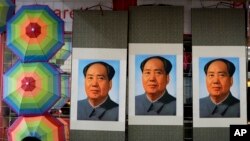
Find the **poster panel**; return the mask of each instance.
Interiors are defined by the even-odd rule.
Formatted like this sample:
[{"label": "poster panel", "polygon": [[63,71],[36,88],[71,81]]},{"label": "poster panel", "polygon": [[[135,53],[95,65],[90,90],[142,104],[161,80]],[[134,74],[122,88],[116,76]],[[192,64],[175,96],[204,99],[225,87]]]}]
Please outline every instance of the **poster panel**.
[{"label": "poster panel", "polygon": [[[183,125],[183,61],[183,44],[149,43],[130,43],[129,46],[129,110],[129,125]],[[165,72],[169,71],[167,80],[168,82],[164,84],[164,80],[159,80],[157,85],[150,82],[148,84],[145,80],[149,72],[144,70],[150,70],[147,66],[150,61],[144,61],[146,60],[150,60],[155,57],[163,62],[163,64],[167,64],[165,69]],[[147,89],[153,89],[157,90],[157,86],[165,88],[164,94],[158,98],[154,101],[149,102],[151,97]],[[158,68],[152,69],[151,70],[154,70],[154,78],[161,73]],[[168,63],[172,65],[171,70],[167,70],[169,67]],[[169,60],[166,62],[162,61],[164,60]],[[152,63],[156,65],[156,62]],[[162,87],[160,83],[162,83]]]},{"label": "poster panel", "polygon": [[[72,86],[71,105],[70,122],[71,120],[70,128],[80,130],[90,130],[113,131],[125,131],[125,120],[126,82],[126,61],[127,53],[126,49],[113,49],[91,48],[73,48],[72,57]],[[98,105],[92,105],[99,101],[97,97],[101,95],[105,96],[106,99]],[[106,96],[108,92],[108,99]],[[95,106],[95,108],[89,108]]]},{"label": "poster panel", "polygon": [[233,124],[247,124],[246,109],[246,49],[244,46],[240,47],[232,46],[193,46],[193,123],[194,127],[228,127]]}]

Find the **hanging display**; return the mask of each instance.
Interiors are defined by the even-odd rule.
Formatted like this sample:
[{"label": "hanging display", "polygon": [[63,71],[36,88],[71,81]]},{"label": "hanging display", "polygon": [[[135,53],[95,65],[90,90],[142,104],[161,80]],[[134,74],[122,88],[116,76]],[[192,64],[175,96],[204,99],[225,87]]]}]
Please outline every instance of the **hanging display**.
[{"label": "hanging display", "polygon": [[60,97],[60,73],[54,67],[47,63],[23,63],[19,61],[4,74],[3,83],[4,87],[3,88],[3,100],[19,115],[39,115],[44,113],[53,106],[53,105]]},{"label": "hanging display", "polygon": [[64,141],[65,139],[65,137],[64,132],[65,134],[64,127],[64,123],[63,125],[60,121],[53,117],[49,115],[43,115],[45,116],[25,117],[22,116],[18,118],[8,129],[8,140],[11,141],[21,141],[25,138],[36,138],[37,140],[46,141]]},{"label": "hanging display", "polygon": [[20,58],[22,62],[48,61],[64,44],[64,21],[57,16],[48,6],[44,5],[30,5],[26,6],[22,6],[17,12],[13,18],[7,22],[7,44],[8,48],[16,54]]}]

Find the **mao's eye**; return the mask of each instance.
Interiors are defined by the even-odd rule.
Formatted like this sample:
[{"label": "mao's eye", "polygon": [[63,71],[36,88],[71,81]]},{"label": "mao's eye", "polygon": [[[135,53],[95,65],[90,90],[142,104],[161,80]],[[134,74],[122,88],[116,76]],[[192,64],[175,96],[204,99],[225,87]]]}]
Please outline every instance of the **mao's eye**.
[{"label": "mao's eye", "polygon": [[220,73],[219,75],[220,77],[224,77],[228,75],[225,73]]},{"label": "mao's eye", "polygon": [[88,76],[87,78],[88,80],[92,80],[94,78],[92,76]]},{"label": "mao's eye", "polygon": [[155,73],[159,75],[163,74],[163,72],[161,71],[155,71]]},{"label": "mao's eye", "polygon": [[101,80],[105,80],[105,77],[103,76],[99,76],[98,79]]},{"label": "mao's eye", "polygon": [[214,74],[208,74],[208,77],[214,77]]},{"label": "mao's eye", "polygon": [[150,74],[150,72],[149,71],[145,71],[142,73],[146,74]]}]

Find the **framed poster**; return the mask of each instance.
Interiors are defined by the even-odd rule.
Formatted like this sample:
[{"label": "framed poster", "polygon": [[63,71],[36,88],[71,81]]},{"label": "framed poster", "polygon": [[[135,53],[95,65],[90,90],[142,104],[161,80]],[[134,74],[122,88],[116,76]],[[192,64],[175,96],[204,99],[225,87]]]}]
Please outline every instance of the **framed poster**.
[{"label": "framed poster", "polygon": [[73,48],[72,59],[72,85],[71,108],[71,113],[70,120],[71,122],[70,129],[87,130],[95,130],[118,131],[125,131],[125,117],[126,85],[126,49],[112,49],[90,48]]},{"label": "framed poster", "polygon": [[194,46],[193,49],[193,119],[194,127],[228,127],[232,124],[246,124],[247,120],[246,113],[246,47],[224,46],[208,46],[204,47]]},{"label": "framed poster", "polygon": [[[151,44],[147,43],[143,44],[137,43],[129,44],[129,125],[183,125],[183,62],[183,55],[182,44]],[[155,121],[153,122],[147,122],[149,121]]]}]

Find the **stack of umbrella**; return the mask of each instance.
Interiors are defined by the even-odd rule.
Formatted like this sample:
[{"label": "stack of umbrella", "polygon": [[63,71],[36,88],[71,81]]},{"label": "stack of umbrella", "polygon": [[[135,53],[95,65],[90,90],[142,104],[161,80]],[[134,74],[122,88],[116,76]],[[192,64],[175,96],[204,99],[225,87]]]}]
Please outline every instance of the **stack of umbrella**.
[{"label": "stack of umbrella", "polygon": [[41,5],[22,6],[17,12],[7,23],[7,45],[10,50],[20,58],[4,75],[3,82],[4,80],[4,91],[3,98],[6,104],[19,116],[15,122],[11,126],[8,131],[8,137],[10,141],[21,141],[30,138],[36,138],[37,140],[48,141],[60,141],[64,140],[64,124],[59,121],[48,113],[48,111],[61,97],[61,75],[57,68],[47,62],[53,57],[56,52],[63,46],[64,42],[63,34],[64,32],[64,22],[47,6]]}]

